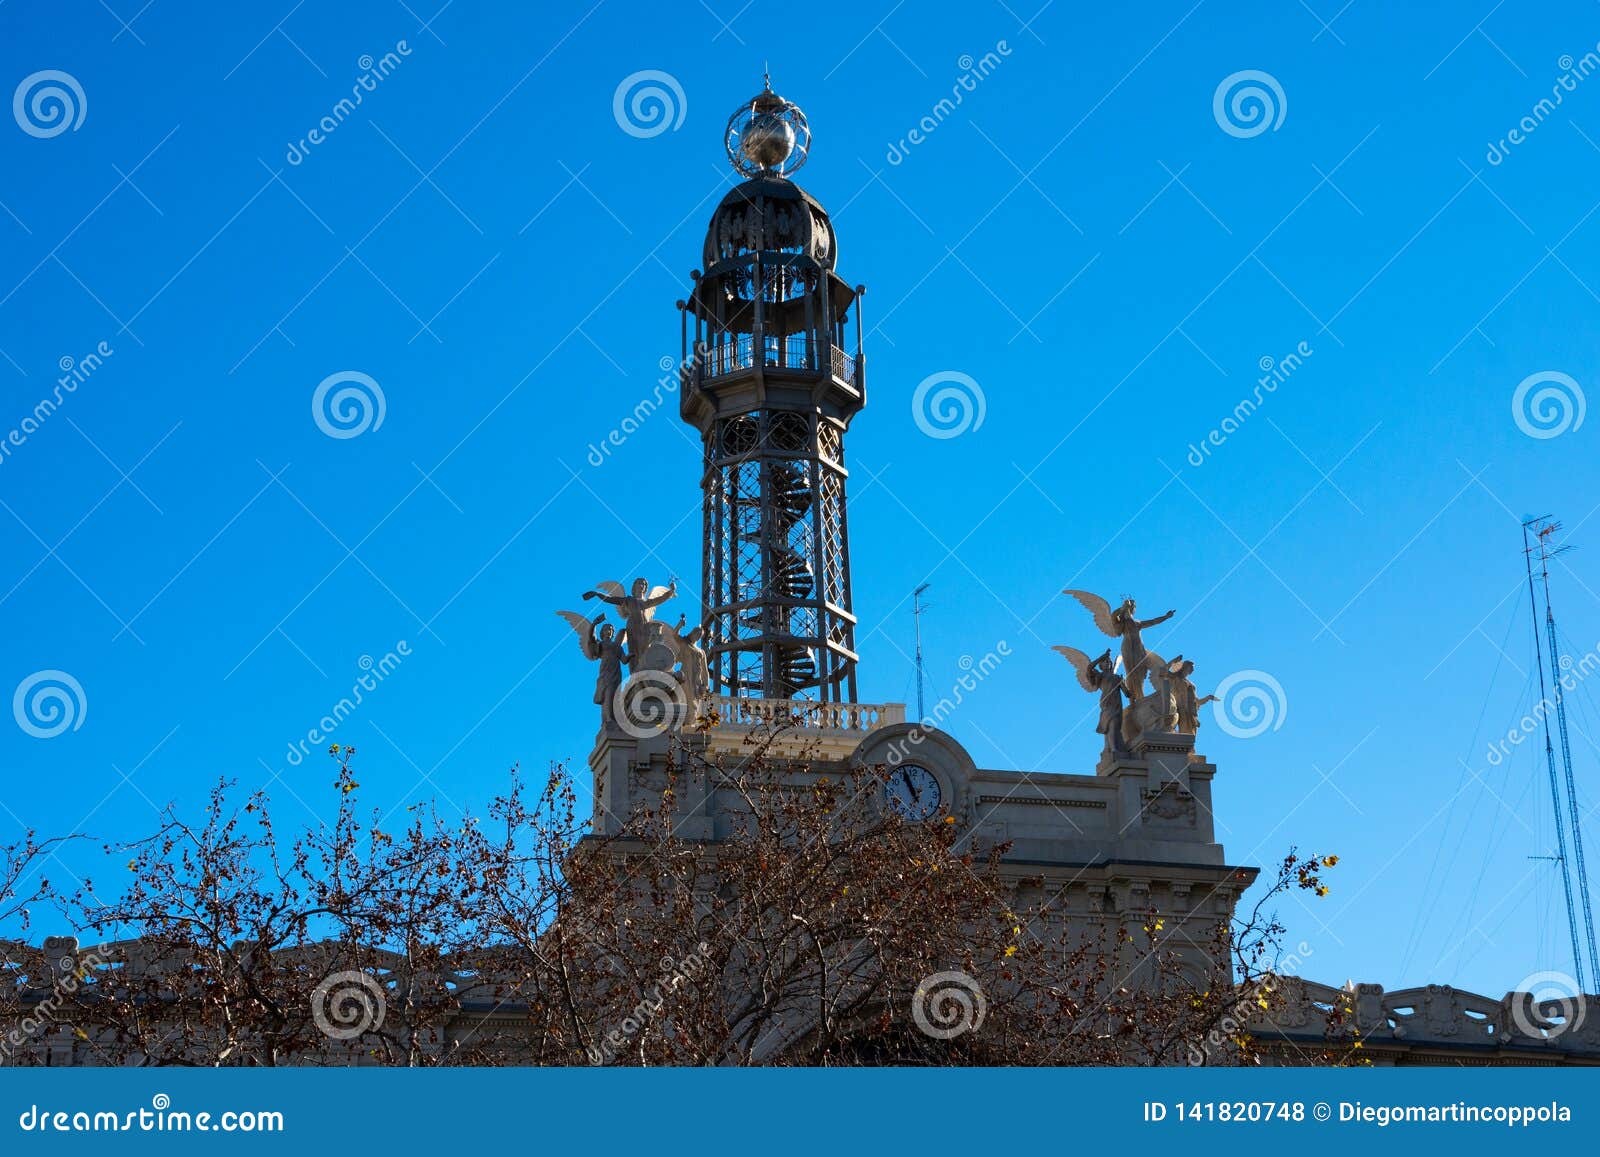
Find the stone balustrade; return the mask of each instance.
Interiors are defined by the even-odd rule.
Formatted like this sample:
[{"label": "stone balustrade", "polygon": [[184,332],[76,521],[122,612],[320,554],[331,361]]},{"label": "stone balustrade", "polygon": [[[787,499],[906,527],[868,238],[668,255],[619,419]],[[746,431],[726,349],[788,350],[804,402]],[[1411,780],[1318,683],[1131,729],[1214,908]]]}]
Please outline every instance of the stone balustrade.
[{"label": "stone balustrade", "polygon": [[880,727],[905,722],[905,704],[838,703],[796,699],[757,699],[715,695],[709,698],[709,705],[717,714],[720,727],[744,729],[759,726],[787,726],[803,732],[822,732],[866,734]]},{"label": "stone balustrade", "polygon": [[[1342,1048],[1359,1039],[1365,1056],[1378,1064],[1420,1060],[1427,1063],[1600,1064],[1600,996],[1548,999],[1517,991],[1496,999],[1437,984],[1388,992],[1378,984],[1349,984],[1338,988],[1292,977],[1271,978],[1271,1010],[1256,1013],[1254,1001],[1242,993],[1241,1002],[1255,1013],[1243,1027],[1259,1040],[1269,1057],[1291,1065],[1327,1043]],[[53,1063],[104,1063],[75,1045],[63,1018],[82,1015],[100,997],[144,991],[150,978],[166,985],[190,974],[186,964],[145,941],[131,940],[81,945],[76,937],[49,937],[40,945],[0,940],[0,1026],[24,1028],[28,1051],[49,1050]],[[449,956],[427,975],[449,1006],[462,1012],[502,1011],[514,1016],[526,976],[513,951],[491,949]],[[275,954],[275,965],[290,964],[309,978],[351,964],[348,945],[307,944]],[[359,964],[387,992],[410,988],[405,957],[382,950],[361,951]],[[1328,1024],[1337,1012],[1342,1026],[1330,1035]],[[0,1065],[28,1062],[0,1053]],[[235,951],[248,962],[248,946],[238,945]]]},{"label": "stone balustrade", "polygon": [[1571,996],[1563,1000],[1525,992],[1511,992],[1498,999],[1460,990],[1446,984],[1387,991],[1379,984],[1350,984],[1337,988],[1293,977],[1277,977],[1271,982],[1274,996],[1272,1009],[1255,1017],[1247,1027],[1263,1041],[1316,1042],[1325,1039],[1329,1014],[1342,1009],[1346,1025],[1336,1038],[1344,1042],[1359,1039],[1364,1048],[1379,1053],[1401,1051],[1455,1051],[1535,1050],[1556,1057],[1578,1057],[1600,1063],[1600,996]]}]

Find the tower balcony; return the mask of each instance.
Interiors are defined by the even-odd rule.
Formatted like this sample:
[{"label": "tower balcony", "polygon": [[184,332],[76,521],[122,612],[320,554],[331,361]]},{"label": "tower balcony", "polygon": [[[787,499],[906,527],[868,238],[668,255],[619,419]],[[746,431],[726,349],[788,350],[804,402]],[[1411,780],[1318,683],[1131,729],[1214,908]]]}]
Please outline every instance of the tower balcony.
[{"label": "tower balcony", "polygon": [[809,333],[756,338],[749,334],[734,335],[733,339],[713,346],[702,346],[697,362],[699,381],[704,382],[727,377],[755,368],[812,373],[827,370],[840,383],[859,390],[858,359],[830,343],[820,343]]},{"label": "tower balcony", "polygon": [[822,755],[843,757],[853,751],[865,736],[883,727],[906,722],[905,703],[820,702],[816,700],[750,698],[714,694],[702,701],[702,709],[715,713],[716,722],[707,735],[713,748],[740,749],[746,736],[754,729],[772,728],[778,734],[773,746],[780,754],[804,749]]},{"label": "tower balcony", "polygon": [[850,355],[838,345],[819,341],[809,333],[761,336],[744,333],[727,335],[725,340],[712,344],[699,343],[684,364],[680,408],[683,419],[705,431],[715,419],[734,413],[769,406],[804,409],[819,405],[827,415],[846,421],[864,406],[864,358]]}]

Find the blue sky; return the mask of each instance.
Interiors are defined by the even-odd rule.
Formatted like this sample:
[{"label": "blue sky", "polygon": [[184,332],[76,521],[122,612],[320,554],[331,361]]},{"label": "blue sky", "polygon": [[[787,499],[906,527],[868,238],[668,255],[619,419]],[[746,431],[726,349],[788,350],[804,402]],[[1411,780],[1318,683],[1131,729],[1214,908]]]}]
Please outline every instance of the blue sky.
[{"label": "blue sky", "polygon": [[[286,754],[374,661],[406,644],[401,660],[334,737],[357,746],[364,790],[382,808],[427,797],[480,807],[515,763],[581,762],[592,738],[591,673],[555,615],[598,579],[699,574],[698,447],[669,405],[596,468],[586,456],[655,386],[712,205],[733,180],[720,146],[725,117],[759,86],[763,63],[810,118],[815,146],[800,181],[834,212],[844,277],[868,284],[869,405],[850,432],[854,582],[864,700],[912,701],[910,590],[931,581],[924,639],[932,697],[1004,639],[1013,653],[946,724],[984,766],[1083,773],[1097,757],[1090,706],[1049,644],[1100,645],[1065,585],[1179,610],[1148,642],[1196,658],[1202,691],[1235,671],[1266,671],[1282,687],[1274,730],[1242,740],[1204,719],[1221,832],[1232,862],[1270,863],[1291,844],[1342,855],[1331,897],[1282,909],[1319,979],[1454,984],[1497,995],[1541,968],[1571,968],[1551,847],[1550,803],[1534,744],[1494,767],[1485,753],[1528,704],[1531,663],[1518,519],[1554,512],[1578,547],[1554,566],[1558,610],[1576,655],[1600,639],[1595,437],[1600,420],[1534,438],[1513,418],[1512,395],[1529,376],[1556,372],[1593,391],[1600,311],[1600,77],[1571,80],[1559,106],[1534,110],[1600,41],[1593,5],[1336,4],[896,5],[879,1],[808,22],[767,4],[421,5],[391,0],[264,9],[15,0],[0,9],[5,84],[54,69],[82,89],[82,124],[0,130],[0,428],[19,429],[71,360],[112,352],[0,461],[1,684],[64,670],[83,688],[77,727],[48,740],[0,727],[0,838],[81,829],[112,840],[145,832],[168,800],[195,807],[219,773],[271,788],[285,816],[329,808],[330,767]],[[327,437],[311,415],[317,384],[346,370],[371,377],[385,396],[383,423],[354,438]],[[984,420],[956,437],[930,438],[912,413],[917,383],[945,371],[968,374],[983,394]],[[672,129],[635,136],[613,114],[618,85],[644,69],[669,73],[681,91]],[[1282,93],[1274,129],[1223,128],[1212,99],[1226,77],[1266,72]],[[1275,362],[1304,347],[1300,365],[1196,467],[1188,459]],[[1600,803],[1593,687],[1572,698],[1580,791]],[[386,52],[397,61],[323,141],[290,154]],[[996,60],[953,109],[935,110],[987,52]],[[117,870],[83,847],[66,866],[105,879]],[[1528,116],[1534,129],[1489,155]]]}]

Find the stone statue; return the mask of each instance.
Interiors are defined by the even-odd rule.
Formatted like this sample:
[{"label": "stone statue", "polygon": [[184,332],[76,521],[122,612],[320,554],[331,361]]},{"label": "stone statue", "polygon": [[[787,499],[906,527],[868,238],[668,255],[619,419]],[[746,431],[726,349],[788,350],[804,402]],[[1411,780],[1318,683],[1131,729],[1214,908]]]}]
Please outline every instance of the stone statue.
[{"label": "stone statue", "polygon": [[1147,652],[1142,640],[1142,631],[1169,620],[1176,612],[1171,610],[1153,619],[1141,621],[1135,617],[1135,599],[1126,598],[1115,611],[1105,599],[1085,591],[1066,589],[1064,593],[1074,598],[1091,613],[1098,628],[1109,637],[1120,639],[1124,681],[1130,700],[1136,702],[1144,696],[1144,680],[1150,672]]},{"label": "stone statue", "polygon": [[681,614],[675,626],[654,620],[655,609],[677,594],[676,581],[651,589],[646,579],[639,578],[628,593],[616,582],[601,583],[582,597],[597,599],[617,608],[626,623],[620,631],[604,621],[604,612],[590,619],[574,611],[557,612],[575,631],[586,658],[600,662],[595,691],[595,702],[601,705],[604,720],[615,723],[618,691],[624,687],[624,665],[630,675],[660,671],[683,688],[681,698],[691,704],[710,696],[709,661],[700,643],[704,631],[699,626],[685,633],[686,617]]},{"label": "stone statue", "polygon": [[671,652],[670,646],[662,646],[658,635],[666,626],[653,621],[655,608],[676,595],[676,580],[672,580],[667,587],[651,587],[646,579],[638,577],[633,584],[631,593],[625,593],[620,583],[605,581],[582,596],[585,600],[595,598],[617,608],[624,622],[631,653],[629,671],[644,669],[663,669],[662,659]]},{"label": "stone statue", "polygon": [[685,634],[686,617],[681,615],[672,632],[680,665],[680,679],[691,700],[698,701],[708,696],[710,691],[709,667],[707,657],[700,643],[703,636],[703,627],[697,626]]},{"label": "stone statue", "polygon": [[1098,692],[1100,699],[1100,716],[1095,730],[1105,737],[1105,752],[1109,755],[1121,754],[1127,750],[1123,730],[1124,708],[1122,699],[1125,689],[1123,681],[1116,673],[1109,648],[1100,656],[1092,660],[1083,652],[1071,647],[1058,645],[1053,648],[1072,663],[1080,686],[1087,692]]},{"label": "stone statue", "polygon": [[1154,651],[1145,649],[1145,665],[1151,682],[1152,692],[1147,701],[1147,714],[1150,726],[1163,731],[1172,732],[1177,730],[1178,714],[1177,687],[1167,661]]},{"label": "stone statue", "polygon": [[1202,705],[1217,700],[1214,694],[1198,697],[1197,690],[1190,677],[1194,670],[1194,663],[1181,655],[1166,666],[1176,720],[1175,731],[1187,734],[1197,734],[1199,723],[1198,711]]},{"label": "stone statue", "polygon": [[631,664],[633,657],[628,651],[628,631],[626,627],[619,633],[611,623],[604,623],[604,613],[591,620],[576,612],[558,610],[557,614],[569,624],[577,635],[585,658],[599,663],[593,701],[602,707],[603,719],[607,722],[614,722],[614,696],[622,681],[622,669],[625,662]]}]

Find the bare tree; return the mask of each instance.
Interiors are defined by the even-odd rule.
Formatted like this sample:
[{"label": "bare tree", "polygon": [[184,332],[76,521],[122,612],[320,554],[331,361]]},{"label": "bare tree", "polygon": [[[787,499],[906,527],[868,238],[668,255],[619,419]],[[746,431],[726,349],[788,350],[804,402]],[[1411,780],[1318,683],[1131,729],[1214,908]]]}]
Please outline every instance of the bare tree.
[{"label": "bare tree", "polygon": [[[1247,1063],[1260,1059],[1239,1015],[1242,997],[1256,1007],[1277,964],[1285,928],[1268,912],[1271,900],[1294,888],[1325,894],[1321,875],[1337,858],[1290,856],[1255,909],[1242,919],[1168,929],[1169,915],[1091,910],[1045,880],[1006,870],[1006,845],[974,849],[948,814],[913,823],[880,805],[885,769],[818,768],[805,758],[779,757],[771,734],[733,764],[690,741],[681,746],[659,808],[631,818],[625,835],[594,842],[568,867],[565,911],[599,960],[581,1005],[591,1059],[633,1064],[1126,1064]],[[705,776],[735,803],[722,837],[711,845],[679,837],[674,782],[685,775]]]},{"label": "bare tree", "polygon": [[[130,882],[111,898],[87,886],[61,895],[41,883],[30,895],[61,903],[84,939],[66,963],[71,991],[55,985],[52,1021],[71,1026],[80,1063],[209,1065],[388,1064],[864,1065],[869,1064],[1237,1064],[1259,1059],[1247,1023],[1272,1007],[1284,928],[1270,913],[1271,900],[1295,888],[1324,894],[1323,873],[1336,858],[1288,856],[1255,909],[1229,922],[1107,909],[1006,863],[1006,845],[975,847],[950,814],[912,823],[884,805],[884,768],[846,769],[810,758],[777,728],[756,736],[736,756],[713,751],[693,729],[675,743],[659,804],[627,817],[620,834],[598,837],[578,814],[576,785],[559,765],[531,792],[519,772],[483,815],[445,822],[430,804],[409,809],[392,830],[376,817],[360,818],[352,749],[335,747],[334,820],[281,838],[263,793],[237,798],[233,783],[219,782],[195,819],[168,808],[156,833],[126,846]],[[714,787],[724,804],[715,841],[680,835],[684,777]],[[1328,1062],[1349,1051],[1330,1039]]]}]

